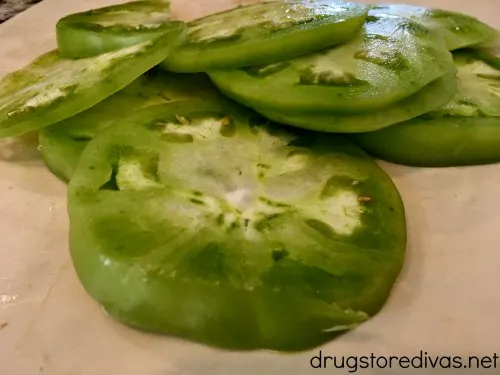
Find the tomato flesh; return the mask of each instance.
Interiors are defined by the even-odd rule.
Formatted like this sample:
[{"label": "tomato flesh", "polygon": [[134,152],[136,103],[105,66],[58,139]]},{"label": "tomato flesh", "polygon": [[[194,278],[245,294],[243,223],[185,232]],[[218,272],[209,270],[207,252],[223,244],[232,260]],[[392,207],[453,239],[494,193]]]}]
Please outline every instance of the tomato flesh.
[{"label": "tomato flesh", "polygon": [[487,164],[500,161],[500,59],[496,56],[471,51],[455,52],[455,60],[458,70],[458,90],[453,99],[441,107],[417,118],[377,131],[353,135],[351,139],[373,155],[392,162],[414,166],[435,167]]},{"label": "tomato flesh", "polygon": [[182,21],[170,20],[170,3],[158,1],[136,1],[128,3],[115,5],[66,16],[59,20],[56,26],[57,41],[59,53],[62,57],[75,59],[90,57],[137,44],[162,36],[166,38],[170,38],[172,31],[186,28]]},{"label": "tomato flesh", "polygon": [[222,70],[209,72],[210,77],[220,90],[233,99],[251,107],[276,111],[282,111],[299,115],[333,113],[356,113],[378,109],[395,103],[415,93],[431,82],[450,71],[453,67],[452,57],[439,34],[407,18],[392,16],[370,11],[369,18],[358,35],[342,45],[277,63],[232,70]]},{"label": "tomato flesh", "polygon": [[52,51],[38,58],[34,62],[18,71],[9,74],[0,81],[0,137],[17,136],[61,121],[93,106],[121,89],[164,59],[183,35],[176,32],[172,32],[170,40],[159,38],[89,58],[75,60],[62,58],[57,51]]},{"label": "tomato flesh", "polygon": [[176,336],[219,347],[234,349],[304,350],[325,342],[365,321],[378,312],[386,300],[403,264],[406,242],[406,228],[403,204],[396,188],[388,176],[362,151],[338,136],[309,133],[298,134],[276,126],[263,125],[231,106],[218,105],[214,102],[184,101],[142,109],[129,115],[126,121],[108,128],[88,143],[69,185],[70,247],[75,269],[86,290],[116,319],[139,329]]},{"label": "tomato flesh", "polygon": [[166,59],[160,66],[170,71],[179,72],[204,72],[223,69],[231,69],[255,65],[272,63],[346,42],[358,32],[366,18],[369,7],[367,5],[330,0],[304,1],[274,1],[238,7],[202,18],[188,23],[188,35],[187,42]]}]

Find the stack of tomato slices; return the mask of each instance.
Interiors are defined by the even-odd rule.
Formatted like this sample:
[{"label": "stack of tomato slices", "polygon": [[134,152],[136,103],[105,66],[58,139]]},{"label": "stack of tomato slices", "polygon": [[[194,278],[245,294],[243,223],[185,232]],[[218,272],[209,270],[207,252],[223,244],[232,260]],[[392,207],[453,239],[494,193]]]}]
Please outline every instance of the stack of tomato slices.
[{"label": "stack of tomato slices", "polygon": [[365,322],[382,309],[403,266],[407,241],[405,209],[395,184],[370,155],[397,163],[426,167],[442,167],[500,162],[500,60],[492,50],[500,43],[500,32],[473,17],[444,10],[397,4],[373,5],[330,0],[278,0],[237,7],[186,23],[171,16],[169,2],[145,0],[95,9],[61,18],[55,28],[58,47],[0,80],[0,137],[13,137],[37,130],[46,167],[68,184],[71,259],[85,289],[108,313],[124,323],[143,330],[173,335],[218,347],[244,349],[302,350],[317,346]]}]

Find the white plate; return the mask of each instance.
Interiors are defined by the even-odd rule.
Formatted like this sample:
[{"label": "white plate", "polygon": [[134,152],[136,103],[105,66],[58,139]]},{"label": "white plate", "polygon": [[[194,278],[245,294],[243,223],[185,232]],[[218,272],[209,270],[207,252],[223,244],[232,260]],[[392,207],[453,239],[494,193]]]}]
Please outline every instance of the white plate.
[{"label": "white plate", "polygon": [[[221,351],[176,339],[143,334],[118,324],[106,316],[78,283],[68,255],[68,224],[65,199],[65,185],[52,176],[43,165],[36,147],[36,139],[2,141],[0,156],[0,375],[196,375],[313,374],[322,373],[349,374],[348,370],[312,369],[309,361],[319,350],[291,355],[283,355],[265,352],[242,353]],[[500,193],[500,165],[463,168],[435,169],[409,168],[381,163],[397,183],[406,204],[410,237],[406,265],[389,301],[381,313],[364,325],[321,349],[324,355],[417,355],[421,349],[433,355],[492,355],[500,350]],[[0,26],[0,75],[21,67],[37,56],[55,46],[54,25],[65,14],[111,4],[114,0],[45,0],[26,12]],[[499,28],[500,3],[495,0],[426,0],[412,2],[470,13]],[[186,19],[221,10],[239,2],[227,0],[174,0],[174,12]],[[364,374],[455,374],[455,370],[405,369],[395,367],[392,371],[377,369],[358,370]],[[500,362],[496,370],[463,370],[466,374],[500,373]]]}]

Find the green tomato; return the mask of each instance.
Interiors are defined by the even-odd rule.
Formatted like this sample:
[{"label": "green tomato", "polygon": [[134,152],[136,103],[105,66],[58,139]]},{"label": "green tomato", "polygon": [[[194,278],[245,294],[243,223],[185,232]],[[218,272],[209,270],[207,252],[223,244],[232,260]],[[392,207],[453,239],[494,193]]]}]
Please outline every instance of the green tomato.
[{"label": "green tomato", "polygon": [[448,48],[451,51],[468,47],[475,47],[480,48],[500,46],[500,32],[492,27],[471,16],[460,13],[439,9],[399,4],[381,4],[373,8],[389,14],[408,17],[428,27],[440,30]]},{"label": "green tomato", "polygon": [[349,133],[355,133],[372,131],[384,128],[391,125],[412,119],[444,105],[452,99],[456,93],[457,89],[457,85],[455,77],[456,69],[453,69],[451,72],[432,82],[413,95],[387,107],[372,111],[349,115],[308,115],[304,116],[285,113],[281,111],[263,110],[257,110],[261,114],[274,121],[284,124],[306,129],[326,132]]},{"label": "green tomato", "polygon": [[435,167],[486,164],[500,161],[500,59],[491,55],[479,54],[473,51],[455,52],[455,60],[458,70],[457,74],[459,91],[450,102],[439,108],[415,119],[377,131],[353,135],[352,139],[373,155],[392,162],[414,166]]},{"label": "green tomato", "polygon": [[165,72],[158,69],[153,69],[140,77],[120,91],[92,107],[72,117],[42,129],[39,134],[39,142],[45,164],[55,175],[67,183],[73,174],[82,152],[88,143],[92,139],[113,123],[123,118],[124,110],[131,112],[145,107],[168,102],[196,98],[208,100],[219,100],[218,93],[205,75],[199,74],[177,74]]},{"label": "green tomato", "polygon": [[376,110],[393,104],[419,91],[425,86],[450,71],[453,66],[452,58],[439,34],[407,18],[388,15],[378,12],[370,11],[367,21],[358,35],[342,45],[286,61],[247,68],[209,72],[210,77],[220,90],[233,99],[251,107],[300,115],[311,114],[349,114]]},{"label": "green tomato", "polygon": [[382,308],[403,265],[406,243],[406,224],[403,204],[394,183],[371,158],[340,136],[295,132],[275,126],[263,125],[255,117],[215,102],[189,100],[150,107],[134,112],[93,139],[85,149],[69,186],[68,198],[71,256],[78,276],[86,290],[111,316],[128,325],[143,330],[176,336],[219,347],[238,349],[302,350],[321,344],[367,320]]},{"label": "green tomato", "polygon": [[345,42],[358,32],[366,18],[369,6],[341,1],[323,0],[294,0],[290,1],[282,0],[238,7],[205,17],[188,23],[188,35],[187,42],[179,48],[160,65],[169,71],[184,72],[205,72],[210,70],[229,69],[276,62]]},{"label": "green tomato", "polygon": [[61,58],[56,50],[43,55],[27,66],[4,77],[0,82],[0,137],[17,136],[61,121],[93,106],[123,88],[164,59],[184,34],[175,31],[170,34],[171,38],[159,38],[93,57],[76,60]]},{"label": "green tomato", "polygon": [[357,135],[353,140],[368,152],[377,157],[394,163],[418,167],[446,167],[489,164],[500,162],[500,117],[445,117],[438,119],[419,118],[381,130],[375,134],[365,133]]},{"label": "green tomato", "polygon": [[157,37],[164,36],[168,38],[172,37],[171,32],[177,30],[184,30],[185,24],[180,21],[172,21],[169,15],[170,3],[161,1],[135,1],[128,3],[115,5],[66,16],[59,20],[56,26],[56,30],[58,49],[61,56],[67,58],[82,58],[94,56],[144,42]]}]

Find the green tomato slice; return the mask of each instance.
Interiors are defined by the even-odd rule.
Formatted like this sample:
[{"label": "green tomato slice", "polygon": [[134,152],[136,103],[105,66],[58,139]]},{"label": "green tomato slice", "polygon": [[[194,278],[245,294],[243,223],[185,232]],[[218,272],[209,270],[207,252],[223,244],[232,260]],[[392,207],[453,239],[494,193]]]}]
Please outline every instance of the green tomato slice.
[{"label": "green tomato slice", "polygon": [[112,317],[139,329],[181,337],[219,347],[242,349],[302,350],[321,344],[367,320],[382,308],[403,265],[406,243],[406,227],[403,203],[393,182],[374,161],[358,148],[338,136],[315,133],[298,133],[275,126],[263,125],[254,117],[215,103],[189,100],[140,109],[94,138],[85,149],[69,186],[68,195],[71,255],[78,276],[86,290]]},{"label": "green tomato slice", "polygon": [[61,58],[56,50],[43,55],[27,66],[4,77],[0,82],[0,137],[17,136],[61,121],[93,106],[129,84],[142,74],[156,65],[175,47],[175,39],[179,40],[180,36],[179,32],[173,32],[170,39],[159,38],[89,58],[74,60]]},{"label": "green tomato slice", "polygon": [[494,47],[500,45],[500,32],[494,28],[474,17],[460,13],[445,10],[402,4],[380,4],[373,8],[389,14],[408,17],[420,23],[425,26],[439,30],[444,38],[448,49],[451,51],[468,47],[483,48]]},{"label": "green tomato slice", "polygon": [[49,170],[63,181],[68,182],[73,174],[82,153],[88,142],[114,122],[123,118],[124,110],[128,112],[163,103],[197,98],[207,100],[218,100],[218,93],[215,89],[206,75],[198,74],[177,74],[165,72],[158,69],[154,69],[139,77],[123,89],[83,112],[40,130],[39,135],[39,143],[44,161]]},{"label": "green tomato slice", "polygon": [[342,43],[350,39],[361,27],[366,18],[369,9],[367,5],[331,0],[301,0],[285,1],[281,0],[238,7],[202,18],[188,23],[188,35],[187,42],[179,48],[160,65],[168,70],[178,72],[202,72],[221,69],[232,69],[252,65],[272,63]]},{"label": "green tomato slice", "polygon": [[490,54],[485,61],[484,56],[472,51],[456,52],[454,58],[458,69],[458,92],[451,101],[439,108],[415,119],[377,131],[353,135],[352,139],[373,155],[391,162],[415,166],[438,167],[486,164],[500,161],[500,59]]},{"label": "green tomato slice", "polygon": [[447,117],[434,119],[419,118],[381,130],[373,134],[367,133],[359,134],[352,140],[368,152],[381,159],[398,164],[419,167],[448,167],[481,165],[500,162],[500,117]]},{"label": "green tomato slice", "polygon": [[439,34],[409,19],[370,11],[367,22],[357,36],[339,46],[278,63],[239,69],[209,72],[210,77],[223,93],[236,100],[251,107],[298,114],[339,113],[356,113],[379,109],[395,103],[415,93],[431,82],[448,72],[453,66],[452,58]]},{"label": "green tomato slice", "polygon": [[432,82],[416,93],[390,106],[377,110],[350,115],[308,115],[304,116],[284,113],[284,112],[268,110],[256,110],[260,113],[270,119],[279,123],[316,131],[343,133],[352,133],[367,132],[381,129],[394,124],[409,120],[433,110],[446,104],[453,98],[457,90],[457,85],[455,77],[455,68],[452,72]]},{"label": "green tomato slice", "polygon": [[82,58],[94,56],[144,42],[163,35],[171,38],[171,31],[185,30],[185,24],[180,21],[174,21],[169,18],[170,3],[161,1],[136,1],[128,3],[115,5],[66,16],[59,20],[56,26],[56,30],[58,49],[61,56],[67,58]]}]

